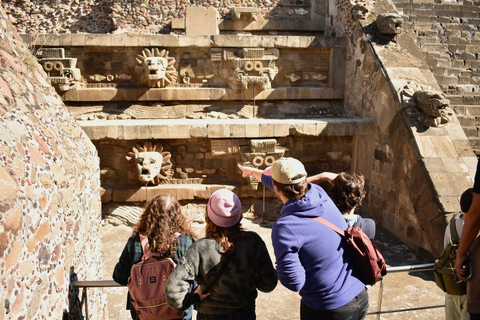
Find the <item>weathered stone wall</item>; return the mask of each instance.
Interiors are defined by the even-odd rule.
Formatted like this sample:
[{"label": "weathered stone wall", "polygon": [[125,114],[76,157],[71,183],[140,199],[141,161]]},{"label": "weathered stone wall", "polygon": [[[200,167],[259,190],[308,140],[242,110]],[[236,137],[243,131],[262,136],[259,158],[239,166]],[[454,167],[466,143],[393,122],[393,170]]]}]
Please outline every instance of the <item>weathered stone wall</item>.
[{"label": "weathered stone wall", "polygon": [[480,110],[480,33],[478,29],[480,22],[480,8],[478,0],[472,1],[467,0],[451,1],[417,1],[413,2],[400,0],[394,0],[393,2],[405,21],[405,29],[415,40],[428,64],[431,68],[440,87],[450,101],[476,154],[480,154],[479,116]]},{"label": "weathered stone wall", "polygon": [[[340,26],[350,26],[346,33],[350,40],[347,50],[345,109],[348,114],[372,116],[376,127],[373,141],[365,141],[365,145],[372,150],[371,167],[365,168],[369,181],[369,199],[368,204],[375,219],[409,246],[419,251],[437,256],[443,247],[442,239],[446,222],[452,213],[459,210],[458,198],[464,190],[472,186],[476,160],[457,118],[453,115],[450,124],[437,128],[424,125],[419,119],[407,117],[402,104],[402,90],[416,86],[430,87],[436,90],[440,90],[435,78],[411,37],[405,33],[397,36],[393,41],[381,37],[374,22],[378,14],[396,12],[394,6],[387,1],[377,2],[372,7],[368,2],[354,5],[341,1],[336,3],[336,12],[345,12],[338,23],[326,28],[330,31],[341,30]],[[363,15],[351,14],[362,11]]]},{"label": "weathered stone wall", "polygon": [[[77,275],[80,280],[97,279],[103,274],[103,261],[101,249],[101,214],[99,161],[96,150],[84,132],[69,113],[58,95],[48,82],[42,69],[11,25],[3,10],[0,10],[0,89],[0,287],[0,319],[60,319],[76,305],[70,290],[71,276]],[[88,295],[89,311],[92,319],[107,319],[105,293],[100,289],[90,290]]]},{"label": "weathered stone wall", "polygon": [[304,0],[291,1],[287,0],[218,1],[203,1],[199,0],[187,1],[157,0],[153,1],[139,0],[120,1],[104,0],[89,0],[85,1],[71,0],[25,1],[13,0],[3,0],[3,5],[12,22],[21,33],[77,33],[81,32],[92,33],[117,33],[121,32],[138,33],[169,33],[172,29],[172,20],[176,18],[185,19],[186,8],[190,6],[215,7],[218,11],[220,19],[232,20],[232,8],[237,7],[256,7],[255,20],[280,20],[285,19],[292,20],[310,20],[314,16],[322,16],[324,8],[317,5],[311,10],[310,1]]}]

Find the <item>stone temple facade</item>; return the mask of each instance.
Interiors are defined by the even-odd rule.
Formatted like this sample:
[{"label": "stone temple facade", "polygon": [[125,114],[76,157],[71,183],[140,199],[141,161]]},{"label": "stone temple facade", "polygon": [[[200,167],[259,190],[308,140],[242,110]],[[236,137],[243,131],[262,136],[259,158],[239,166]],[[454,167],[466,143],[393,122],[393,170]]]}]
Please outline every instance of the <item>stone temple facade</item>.
[{"label": "stone temple facade", "polygon": [[[278,217],[280,204],[257,180],[242,178],[236,164],[264,169],[281,156],[292,156],[302,161],[310,175],[325,171],[353,171],[364,174],[367,180],[368,199],[362,210],[412,248],[432,257],[438,255],[443,245],[443,232],[450,215],[459,210],[459,195],[472,185],[477,159],[475,152],[475,106],[463,106],[457,93],[472,89],[469,101],[475,100],[478,54],[464,54],[463,66],[458,59],[447,60],[449,45],[435,55],[422,44],[425,27],[405,13],[417,8],[417,2],[359,1],[340,0],[220,2],[69,0],[39,2],[3,0],[4,24],[12,23],[33,53],[26,62],[42,70],[42,75],[56,91],[59,106],[69,112],[64,114],[80,131],[71,130],[71,139],[82,139],[82,143],[49,138],[59,146],[51,156],[78,149],[95,148],[92,157],[79,156],[90,165],[84,179],[100,179],[89,189],[92,197],[98,191],[100,206],[89,206],[90,212],[71,220],[96,224],[101,216],[113,222],[134,224],[146,200],[160,193],[171,193],[180,200],[192,221],[202,221],[206,200],[218,188],[229,188],[241,197],[245,212],[272,221]],[[465,2],[429,4],[443,16],[451,15],[451,24],[442,25],[446,34],[469,19],[455,20],[457,4],[475,10],[479,3]],[[13,242],[24,235],[8,233],[1,264],[14,249]],[[14,157],[7,149],[2,150],[2,166],[9,169]],[[15,290],[7,280],[3,281],[5,299],[14,300]],[[475,52],[476,33],[470,29],[472,42],[463,44],[465,52]],[[11,107],[1,116],[4,124],[12,123],[15,108]],[[0,136],[2,146],[18,145],[17,139]],[[38,168],[35,158],[24,157],[22,166]],[[14,92],[11,81],[6,79],[2,87]],[[32,230],[23,219],[17,230]],[[85,203],[90,194],[73,197]],[[51,214],[66,215],[61,209],[51,209]],[[2,215],[0,226],[12,223]],[[45,108],[39,101],[35,115]],[[17,216],[28,217],[29,213],[23,211]],[[43,156],[46,151],[39,147],[37,152]],[[59,121],[63,128],[70,121]],[[24,124],[28,133],[32,126]],[[7,177],[14,177],[11,168]]]}]

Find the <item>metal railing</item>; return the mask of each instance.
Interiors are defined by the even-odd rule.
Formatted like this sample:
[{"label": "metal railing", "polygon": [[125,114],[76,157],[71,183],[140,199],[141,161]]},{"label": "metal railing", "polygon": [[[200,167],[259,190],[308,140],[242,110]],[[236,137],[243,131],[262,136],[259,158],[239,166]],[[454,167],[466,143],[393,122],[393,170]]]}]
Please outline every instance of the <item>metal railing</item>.
[{"label": "metal railing", "polygon": [[[112,280],[100,280],[96,281],[73,281],[72,284],[74,288],[83,288],[81,303],[83,305],[85,302],[85,315],[87,320],[89,319],[88,307],[87,290],[88,288],[109,287],[121,287],[123,286]],[[383,280],[379,282],[379,290],[377,311],[367,313],[367,315],[377,315],[377,319],[380,319],[381,314],[413,311],[427,309],[440,308],[444,307],[444,304],[440,305],[436,305],[389,310],[382,310],[383,289],[384,285]],[[404,266],[395,266],[387,267],[387,274],[405,272],[409,272],[432,271],[434,266],[433,262],[427,264],[423,264]]]}]

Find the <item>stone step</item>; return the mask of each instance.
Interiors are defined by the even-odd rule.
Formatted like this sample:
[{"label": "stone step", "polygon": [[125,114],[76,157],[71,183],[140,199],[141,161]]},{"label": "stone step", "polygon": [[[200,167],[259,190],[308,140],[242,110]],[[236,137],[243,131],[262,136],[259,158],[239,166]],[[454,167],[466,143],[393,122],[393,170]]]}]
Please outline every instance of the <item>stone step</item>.
[{"label": "stone step", "polygon": [[[465,128],[476,128],[475,123],[476,125],[476,119],[474,118],[470,118],[466,117],[463,115],[457,114],[457,118],[462,127],[466,131]],[[466,133],[467,135],[467,132],[465,132]]]},{"label": "stone step", "polygon": [[480,96],[479,94],[475,94],[471,93],[473,94],[448,94],[447,93],[446,98],[450,100],[451,105],[466,105],[471,106],[480,105]]},{"label": "stone step", "polygon": [[474,150],[475,154],[478,154],[478,151],[480,151],[480,137],[469,137],[468,139],[470,143],[470,144]]},{"label": "stone step", "polygon": [[462,126],[464,132],[468,139],[473,138],[478,138],[478,132],[479,134],[477,127],[473,126]]}]

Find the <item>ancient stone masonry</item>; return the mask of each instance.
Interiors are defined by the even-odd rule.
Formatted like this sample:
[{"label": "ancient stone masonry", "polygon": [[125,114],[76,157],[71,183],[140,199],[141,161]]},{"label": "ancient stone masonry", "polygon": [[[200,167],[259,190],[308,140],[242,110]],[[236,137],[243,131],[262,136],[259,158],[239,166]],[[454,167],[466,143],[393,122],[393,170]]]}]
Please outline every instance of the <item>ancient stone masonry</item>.
[{"label": "ancient stone masonry", "polygon": [[[238,2],[200,1],[62,1],[56,1],[59,10],[55,13],[38,2],[26,1],[17,7],[13,1],[3,1],[11,20],[23,30],[23,37],[35,52],[68,110],[95,145],[99,155],[103,213],[117,212],[120,220],[134,223],[139,206],[156,194],[168,193],[193,206],[201,206],[216,189],[225,187],[235,191],[254,210],[263,194],[257,180],[241,178],[237,163],[264,169],[280,156],[294,156],[304,163],[309,174],[325,171],[355,171],[366,175],[371,215],[381,224],[410,246],[420,251],[436,254],[442,245],[441,235],[449,214],[458,209],[458,196],[472,181],[475,158],[450,104],[455,111],[474,112],[459,103],[459,97],[445,95],[452,85],[467,83],[460,90],[476,92],[477,48],[474,17],[451,18],[442,10],[427,23],[412,20],[417,10],[455,8],[442,3],[404,3],[411,17],[401,14],[390,1],[243,1]],[[440,37],[456,39],[454,52],[446,53],[442,42],[417,46],[415,38],[436,32]],[[460,9],[477,12],[473,3],[465,1]],[[473,94],[460,102],[478,101]],[[264,195],[276,206],[273,193]],[[421,52],[434,48],[423,60]],[[418,36],[411,37],[412,21]],[[272,220],[279,216],[277,211],[268,214]],[[43,20],[42,16],[51,17],[55,24]],[[471,132],[476,133],[475,124],[470,124]]]},{"label": "ancient stone masonry", "polygon": [[21,33],[35,34],[40,33],[118,33],[167,34],[172,31],[172,25],[176,19],[185,19],[187,8],[194,7],[217,8],[221,21],[231,22],[236,19],[240,23],[244,22],[256,21],[260,24],[265,21],[300,20],[316,21],[324,19],[325,9],[320,5],[315,5],[313,10],[309,0],[298,0],[294,2],[287,0],[263,1],[259,0],[249,1],[213,1],[207,2],[198,0],[186,1],[154,1],[132,0],[127,1],[95,0],[82,1],[78,0],[19,1],[11,0],[3,0],[3,5],[11,21]]},{"label": "ancient stone masonry", "polygon": [[[41,66],[9,22],[4,11],[0,10],[0,127],[0,319],[78,319],[82,312],[79,308],[82,290],[73,290],[71,279],[100,279],[103,271],[100,183],[98,153],[88,137],[69,112],[48,80],[45,69],[63,79],[71,79],[66,73],[69,68],[73,78],[78,75],[74,62],[60,51],[47,52]],[[107,302],[104,290],[88,291],[90,319],[105,319]],[[68,85],[68,80],[57,83]]]},{"label": "ancient stone masonry", "polygon": [[480,104],[479,94],[480,90],[480,57],[479,53],[480,35],[478,28],[480,21],[479,17],[480,11],[479,2],[466,0],[415,3],[399,0],[393,0],[394,4],[402,14],[404,19],[404,28],[415,40],[433,73],[441,90],[451,102],[451,107],[455,112],[476,154],[480,154],[480,139],[478,135],[479,128],[478,111]]}]

